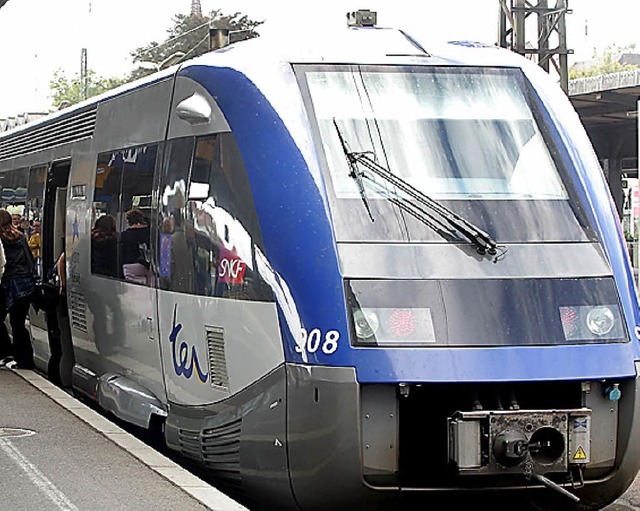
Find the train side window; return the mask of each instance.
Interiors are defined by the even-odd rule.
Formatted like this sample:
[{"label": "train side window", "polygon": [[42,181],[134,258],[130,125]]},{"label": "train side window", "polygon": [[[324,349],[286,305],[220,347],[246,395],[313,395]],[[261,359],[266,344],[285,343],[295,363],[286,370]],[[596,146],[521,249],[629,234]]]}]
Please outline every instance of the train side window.
[{"label": "train side window", "polygon": [[47,174],[47,165],[34,166],[30,170],[27,191],[27,211],[26,215],[29,221],[28,243],[34,256],[36,263],[38,275],[42,275],[42,253],[41,224],[43,216],[43,202],[45,185]]},{"label": "train side window", "polygon": [[98,157],[93,205],[93,226],[91,234],[91,267],[92,273],[126,280],[151,286],[149,250],[149,220],[154,172],[158,149],[158,145],[148,145],[102,153]]},{"label": "train side window", "polygon": [[91,233],[91,270],[93,274],[114,277],[119,277],[118,246],[118,222],[119,202],[124,162],[123,153],[119,151],[99,154],[96,171],[95,188],[93,203],[93,225]]},{"label": "train side window", "polygon": [[120,254],[121,274],[126,281],[147,285],[152,285],[152,277],[150,267],[150,220],[152,205],[153,178],[158,150],[156,145],[152,145],[130,149],[124,159],[124,164],[120,211],[121,215]]},{"label": "train side window", "polygon": [[194,138],[184,138],[170,141],[166,147],[166,154],[160,191],[161,224],[159,238],[158,264],[159,284],[161,288],[181,292],[194,292],[194,266],[192,262],[194,257],[193,244],[188,240],[192,237],[193,231],[187,223],[186,207],[187,203],[187,184],[189,177],[194,147]]},{"label": "train side window", "polygon": [[[166,181],[165,196],[171,191],[174,197],[180,197],[180,208],[165,208],[164,225],[170,226],[175,222],[174,215],[182,223],[184,235],[179,237],[166,230],[160,240],[160,252],[161,284],[167,289],[203,295],[262,301],[271,301],[273,297],[270,289],[256,271],[254,252],[257,246],[263,252],[263,245],[249,181],[240,152],[231,133],[222,133],[198,138],[192,151],[192,159],[189,163],[181,162],[179,168],[190,169],[188,182],[177,180],[175,175]],[[176,267],[180,268],[180,278],[172,273]],[[163,199],[163,204],[169,205],[169,200]],[[183,171],[181,180],[187,174]]]},{"label": "train side window", "polygon": [[11,213],[23,217],[25,214],[25,206],[27,193],[28,175],[28,168],[21,168],[0,174],[0,207],[7,209]]}]

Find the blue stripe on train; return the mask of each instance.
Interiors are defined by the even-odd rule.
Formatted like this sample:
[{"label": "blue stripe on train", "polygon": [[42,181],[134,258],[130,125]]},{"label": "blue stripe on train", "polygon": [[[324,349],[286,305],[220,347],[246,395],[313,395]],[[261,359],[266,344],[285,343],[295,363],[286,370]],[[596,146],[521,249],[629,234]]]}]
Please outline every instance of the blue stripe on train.
[{"label": "blue stripe on train", "polygon": [[[179,73],[202,83],[216,99],[234,134],[248,172],[269,263],[289,288],[303,325],[308,330],[319,329],[323,332],[338,329],[344,342],[348,343],[344,293],[338,263],[335,243],[323,192],[312,178],[306,163],[279,116],[257,88],[243,75],[233,70],[221,68],[191,67]],[[343,362],[341,355],[349,349],[342,345],[329,359],[319,350],[310,356],[310,361],[326,364]],[[288,361],[301,361],[301,355],[291,348],[296,345],[286,328],[282,328],[285,339],[285,354]],[[281,325],[286,325],[284,314],[280,309]]]}]

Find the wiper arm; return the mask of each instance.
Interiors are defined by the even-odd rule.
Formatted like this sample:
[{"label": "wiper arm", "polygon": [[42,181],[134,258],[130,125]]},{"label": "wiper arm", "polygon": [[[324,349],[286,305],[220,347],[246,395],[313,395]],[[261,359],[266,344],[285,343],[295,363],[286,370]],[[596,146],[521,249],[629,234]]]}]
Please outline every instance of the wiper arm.
[{"label": "wiper arm", "polygon": [[[365,193],[362,178],[366,178],[383,190],[385,197],[400,208],[409,213],[441,234],[443,223],[436,220],[431,213],[427,212],[424,208],[433,211],[442,217],[448,224],[459,232],[475,245],[478,253],[494,255],[497,253],[497,243],[489,234],[451,210],[436,201],[370,158],[365,152],[350,152],[334,117],[333,122],[341,142],[343,150],[351,168],[350,177],[357,176],[359,185],[362,189],[361,196]],[[418,203],[421,207],[393,197],[391,192],[372,179],[363,171],[358,168],[359,163],[368,170],[396,188]],[[367,210],[371,216],[368,204],[365,200]],[[437,222],[440,227],[435,227],[432,222]]]},{"label": "wiper arm", "polygon": [[349,177],[353,178],[356,182],[360,196],[364,204],[366,210],[372,222],[376,221],[372,215],[372,214],[363,181],[364,173],[358,168],[356,155],[360,154],[362,153],[355,153],[350,151],[334,117],[333,122],[335,127],[344,153],[350,168]]},{"label": "wiper arm", "polygon": [[489,234],[451,210],[439,203],[373,160],[363,153],[350,153],[355,162],[361,164],[373,173],[403,192],[423,206],[430,209],[440,215],[450,225],[475,244],[479,253],[483,254],[487,253],[494,256],[497,252],[497,243]]},{"label": "wiper arm", "polygon": [[395,193],[390,190],[385,186],[372,179],[364,173],[363,178],[367,179],[367,182],[376,187],[378,192],[382,194],[384,198],[412,216],[432,229],[445,239],[453,240],[455,238],[452,231],[436,216],[432,213],[417,205],[403,199]]}]

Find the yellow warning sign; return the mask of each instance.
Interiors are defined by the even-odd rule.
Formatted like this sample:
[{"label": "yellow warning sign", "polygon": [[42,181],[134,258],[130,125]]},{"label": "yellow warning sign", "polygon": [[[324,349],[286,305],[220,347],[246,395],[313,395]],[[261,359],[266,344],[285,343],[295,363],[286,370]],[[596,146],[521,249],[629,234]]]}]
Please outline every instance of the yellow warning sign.
[{"label": "yellow warning sign", "polygon": [[584,460],[586,459],[586,455],[584,450],[582,446],[579,446],[573,458],[575,460]]}]

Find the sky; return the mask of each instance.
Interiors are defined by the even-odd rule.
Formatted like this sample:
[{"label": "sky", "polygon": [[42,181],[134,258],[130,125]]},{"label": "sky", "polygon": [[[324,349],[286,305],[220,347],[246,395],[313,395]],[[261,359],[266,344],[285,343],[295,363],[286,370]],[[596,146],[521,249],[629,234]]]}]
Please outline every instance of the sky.
[{"label": "sky", "polygon": [[[153,41],[161,42],[165,40],[175,14],[189,14],[192,0],[9,0],[0,11],[0,119],[28,112],[46,112],[52,110],[49,83],[55,71],[61,69],[69,78],[79,73],[82,48],[87,48],[88,67],[102,77],[125,76],[134,68],[130,52]],[[239,12],[256,21],[265,21],[257,30],[262,35],[277,32],[291,32],[293,41],[297,30],[326,35],[328,28],[345,26],[347,12],[367,8],[378,13],[378,25],[403,29],[420,41],[468,40],[494,44],[497,40],[499,0],[325,0],[317,3],[289,0],[201,0],[203,14],[219,8],[225,15]],[[575,50],[568,63],[590,59],[594,53],[614,44],[621,46],[636,44],[640,53],[640,2],[636,0],[568,0],[573,13],[566,16],[568,47]],[[534,35],[535,27],[527,27],[527,35]]]}]

